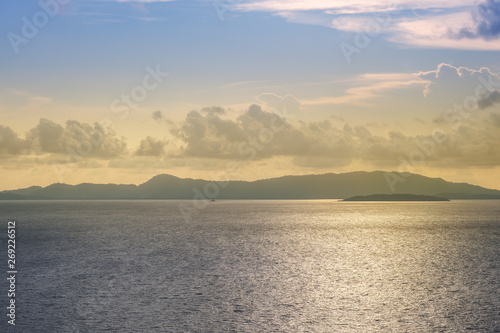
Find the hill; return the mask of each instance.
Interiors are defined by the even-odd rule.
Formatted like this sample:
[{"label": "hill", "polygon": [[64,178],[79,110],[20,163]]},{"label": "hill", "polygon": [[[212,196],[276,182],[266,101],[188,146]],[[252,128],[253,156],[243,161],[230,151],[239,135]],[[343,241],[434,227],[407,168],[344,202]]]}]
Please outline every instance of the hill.
[{"label": "hill", "polygon": [[342,201],[451,201],[448,199],[434,196],[424,195],[402,194],[374,194],[376,195],[361,196],[357,196],[345,199]]},{"label": "hill", "polygon": [[58,183],[42,188],[38,187],[0,192],[0,199],[100,199],[210,199],[214,198],[219,199],[339,199],[377,194],[402,194],[425,195],[456,199],[468,199],[477,198],[500,199],[500,191],[469,184],[448,182],[440,178],[431,178],[415,174],[409,174],[400,182],[393,187],[394,193],[386,178],[387,173],[380,171],[372,172],[354,172],[339,174],[332,173],[320,175],[286,176],[249,182],[245,181],[237,181],[217,182],[198,179],[184,179],[164,174],[155,176],[143,184],[137,185],[95,184],[86,183],[77,185],[70,185]]}]

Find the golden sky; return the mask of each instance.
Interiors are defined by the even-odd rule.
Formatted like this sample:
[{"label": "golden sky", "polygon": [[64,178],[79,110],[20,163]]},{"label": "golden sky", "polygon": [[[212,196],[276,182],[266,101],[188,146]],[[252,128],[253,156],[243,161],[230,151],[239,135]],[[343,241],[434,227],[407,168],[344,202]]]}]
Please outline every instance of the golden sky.
[{"label": "golden sky", "polygon": [[252,180],[292,174],[336,173],[363,170],[404,171],[500,189],[500,47],[498,25],[500,4],[494,1],[397,1],[389,5],[380,1],[250,1],[218,2],[144,1],[54,1],[48,8],[36,3],[9,2],[1,5],[0,28],[4,36],[0,49],[0,149],[1,190],[56,183],[142,183],[160,172],[182,177],[213,179],[228,171],[232,179]]}]

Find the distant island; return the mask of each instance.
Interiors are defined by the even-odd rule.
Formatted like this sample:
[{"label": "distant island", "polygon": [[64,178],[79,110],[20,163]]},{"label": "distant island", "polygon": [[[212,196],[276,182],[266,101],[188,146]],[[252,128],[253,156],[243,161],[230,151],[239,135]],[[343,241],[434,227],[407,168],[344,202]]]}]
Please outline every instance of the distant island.
[{"label": "distant island", "polygon": [[[289,176],[251,181],[229,180],[212,180],[181,178],[166,174],[158,175],[139,185],[131,184],[100,184],[84,183],[76,185],[57,183],[45,187],[35,186],[20,189],[0,191],[0,200],[161,200],[170,199],[193,200],[231,199],[252,200],[275,200],[342,199],[370,195],[377,193],[384,195],[405,195],[409,194],[431,196],[450,199],[500,199],[500,191],[469,184],[448,182],[440,178],[431,178],[416,174],[407,174],[403,177],[396,172],[392,173],[392,177],[399,177],[396,182],[393,178],[387,178],[389,173],[381,171],[366,172],[359,171],[339,174],[303,175]],[[383,197],[383,200],[397,201],[397,197]],[[417,200],[417,198],[406,198],[398,200]]]},{"label": "distant island", "polygon": [[360,196],[356,196],[342,200],[345,201],[450,201],[449,199],[433,196],[425,195],[403,194],[373,194],[375,195]]}]

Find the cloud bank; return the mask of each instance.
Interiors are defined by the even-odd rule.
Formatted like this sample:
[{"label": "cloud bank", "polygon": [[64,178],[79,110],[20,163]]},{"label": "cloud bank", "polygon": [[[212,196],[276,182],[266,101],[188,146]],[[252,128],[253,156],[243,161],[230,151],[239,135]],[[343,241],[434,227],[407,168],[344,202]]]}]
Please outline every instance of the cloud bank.
[{"label": "cloud bank", "polygon": [[[18,159],[20,165],[28,165],[30,161],[38,163],[49,163],[55,160],[64,162],[67,156],[79,157],[70,159],[91,167],[106,165],[125,165],[132,166],[161,165],[190,161],[215,161],[220,164],[224,161],[233,160],[259,163],[263,161],[287,161],[287,167],[332,168],[354,165],[369,165],[377,168],[392,169],[400,163],[401,158],[407,158],[422,145],[433,144],[433,152],[425,155],[426,165],[440,167],[489,167],[500,166],[500,152],[497,144],[500,139],[500,115],[492,108],[500,103],[500,77],[488,68],[473,69],[442,63],[434,70],[418,73],[393,73],[360,75],[354,79],[355,86],[345,91],[345,95],[314,100],[299,100],[292,95],[280,96],[273,93],[262,93],[256,98],[265,107],[255,104],[237,115],[219,106],[210,106],[189,112],[183,120],[175,122],[166,119],[162,111],[154,111],[150,117],[164,128],[165,137],[160,139],[149,135],[139,141],[133,149],[128,150],[127,140],[102,124],[92,124],[71,120],[61,125],[48,119],[40,119],[39,123],[21,136],[9,127],[0,125],[0,154],[7,160]],[[411,88],[422,89],[426,98],[437,98],[441,100],[448,95],[461,98],[471,95],[477,97],[477,110],[491,108],[492,114],[478,113],[463,122],[447,121],[454,117],[442,117],[435,123],[422,121],[422,126],[438,126],[444,130],[446,139],[437,141],[431,127],[427,135],[406,135],[398,131],[395,124],[385,132],[372,133],[373,127],[350,123],[342,119],[333,122],[328,119],[307,121],[297,116],[303,112],[300,105],[333,104],[352,104],[360,101],[373,99],[389,92]]]},{"label": "cloud bank", "polygon": [[[429,166],[462,168],[476,166],[491,167],[500,165],[500,148],[497,143],[500,138],[497,121],[498,117],[495,113],[487,117],[479,117],[473,121],[445,124],[435,133],[431,132],[427,135],[409,136],[397,131],[390,131],[387,136],[373,135],[367,127],[346,124],[342,127],[335,127],[329,120],[317,121],[300,121],[292,122],[277,114],[265,111],[260,106],[252,105],[244,114],[233,120],[224,118],[214,113],[204,115],[195,111],[188,114],[185,120],[170,130],[174,137],[182,143],[181,148],[171,157],[187,157],[212,159],[259,160],[274,158],[291,158],[295,165],[305,167],[334,167],[345,166],[355,161],[382,168],[394,168],[399,164],[401,158],[407,158],[421,146],[432,145],[432,153],[424,152],[426,162]],[[266,130],[271,128],[270,124],[279,130],[273,131],[272,135]],[[254,148],[254,154],[249,153]]]},{"label": "cloud bank", "polygon": [[29,130],[25,139],[22,139],[8,127],[0,126],[0,154],[5,155],[36,154],[34,155],[47,154],[57,154],[62,155],[75,152],[82,157],[91,157],[104,159],[115,158],[126,154],[127,150],[127,145],[124,138],[118,138],[112,130],[104,128],[104,126],[98,123],[92,125],[73,120],[67,120],[65,127],[47,119],[41,118],[37,126]]}]

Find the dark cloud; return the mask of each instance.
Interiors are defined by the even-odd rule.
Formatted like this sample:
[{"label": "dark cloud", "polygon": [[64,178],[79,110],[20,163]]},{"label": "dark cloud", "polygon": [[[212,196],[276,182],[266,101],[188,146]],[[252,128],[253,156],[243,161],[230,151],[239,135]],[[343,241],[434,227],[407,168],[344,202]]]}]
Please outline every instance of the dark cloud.
[{"label": "dark cloud", "polygon": [[27,136],[27,140],[34,149],[35,151],[45,153],[64,153],[65,151],[61,139],[64,129],[61,125],[55,123],[47,119],[42,118],[37,126],[29,131]]},{"label": "dark cloud", "polygon": [[309,156],[311,162],[317,165],[326,163],[325,159],[340,165],[344,165],[352,160],[354,153],[353,148],[355,141],[371,135],[365,127],[357,127],[353,130],[349,128],[340,129],[334,128],[329,120],[310,122],[301,121],[294,125],[290,124],[285,118],[277,114],[265,111],[259,105],[252,105],[246,112],[234,120],[224,119],[218,115],[211,113],[204,116],[195,111],[188,114],[184,122],[172,130],[172,134],[183,142],[183,147],[179,155],[203,158],[215,158],[248,159],[250,155],[241,151],[255,150],[255,159],[263,159],[278,156],[289,156],[295,158],[297,163],[306,164]]},{"label": "dark cloud", "polygon": [[481,96],[478,100],[478,105],[479,109],[485,109],[494,105],[495,104],[500,103],[500,91],[494,90],[496,91],[489,92]]},{"label": "dark cloud", "polygon": [[187,115],[185,120],[178,126],[171,128],[171,132],[174,136],[182,141],[184,146],[183,149],[184,154],[191,156],[204,157],[230,157],[236,150],[236,143],[246,139],[244,131],[239,127],[237,123],[231,120],[222,119],[217,112],[208,112],[205,116],[197,111],[191,111]]},{"label": "dark cloud", "polygon": [[139,147],[135,153],[138,156],[160,156],[164,155],[164,149],[166,145],[166,142],[152,138],[152,137],[149,136],[145,139],[141,140]]},{"label": "dark cloud", "polygon": [[97,123],[93,125],[72,120],[66,122],[65,127],[46,119],[41,119],[36,127],[32,129],[28,132],[26,140],[34,153],[76,154],[80,157],[88,157],[109,158],[118,157],[126,152],[126,143],[124,138],[117,138],[115,133],[109,129],[105,129],[101,124]]},{"label": "dark cloud", "polygon": [[27,144],[25,140],[19,138],[17,134],[9,127],[4,126],[0,125],[0,155],[19,155],[25,153],[27,148]]},{"label": "dark cloud", "polygon": [[162,111],[158,110],[154,112],[153,111],[152,115],[151,115],[154,120],[158,122],[161,122],[164,118]]},{"label": "dark cloud", "polygon": [[[258,105],[252,105],[246,112],[234,120],[221,118],[218,114],[203,115],[195,111],[189,113],[184,121],[173,129],[172,133],[182,144],[182,148],[171,156],[218,159],[261,160],[278,157],[289,157],[296,166],[306,167],[345,166],[355,161],[383,168],[393,168],[398,166],[403,158],[415,158],[423,154],[425,163],[431,166],[454,167],[487,166],[500,166],[500,147],[497,143],[500,139],[498,128],[500,116],[493,114],[491,119],[476,119],[455,127],[446,126],[446,140],[437,139],[432,135],[408,136],[400,132],[390,132],[387,136],[373,135],[365,126],[351,126],[347,124],[340,128],[336,127],[329,120],[317,121],[302,121],[290,122],[276,114],[262,110]],[[277,131],[270,131],[271,123]],[[255,154],[248,154],[249,149],[253,149]],[[246,150],[241,153],[241,144]]]},{"label": "dark cloud", "polygon": [[114,158],[126,154],[127,150],[127,145],[124,137],[118,138],[115,132],[104,128],[100,123],[95,123],[93,126],[89,124],[70,120],[66,124],[60,143],[66,147],[71,147],[75,149],[81,149],[88,152],[88,157],[109,158]]},{"label": "dark cloud", "polygon": [[[151,159],[141,158],[137,156],[168,156],[180,162],[201,161],[205,163],[224,163],[224,160],[257,161],[262,162],[273,159],[284,161],[296,166],[313,168],[340,167],[359,163],[387,169],[398,167],[402,159],[423,156],[425,166],[463,168],[478,166],[485,167],[500,166],[500,113],[480,114],[458,123],[440,123],[439,127],[445,129],[446,140],[438,140],[432,135],[410,136],[394,131],[384,135],[374,135],[367,127],[345,124],[339,127],[337,122],[327,119],[319,121],[289,120],[275,113],[266,111],[257,105],[253,105],[236,119],[216,112],[205,112],[191,111],[181,123],[165,123],[173,137],[169,142],[149,137],[142,140],[137,150],[128,155],[125,139],[99,124],[92,125],[76,121],[69,121],[63,126],[46,119],[41,119],[38,125],[29,131],[24,140],[8,127],[0,126],[0,154],[24,156],[18,159],[30,159],[34,163],[49,163],[55,159],[65,163],[70,150],[82,157],[75,162],[82,163],[100,159],[112,159],[118,157],[128,157],[130,164],[150,163]],[[87,163],[88,167],[98,164]]]},{"label": "dark cloud", "polygon": [[459,39],[464,38],[474,39],[475,38],[481,38],[488,40],[496,39],[500,38],[500,2],[493,0],[487,0],[486,2],[479,4],[477,10],[474,15],[474,20],[475,28],[463,28],[458,33],[453,36]]}]

